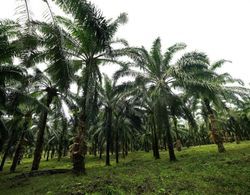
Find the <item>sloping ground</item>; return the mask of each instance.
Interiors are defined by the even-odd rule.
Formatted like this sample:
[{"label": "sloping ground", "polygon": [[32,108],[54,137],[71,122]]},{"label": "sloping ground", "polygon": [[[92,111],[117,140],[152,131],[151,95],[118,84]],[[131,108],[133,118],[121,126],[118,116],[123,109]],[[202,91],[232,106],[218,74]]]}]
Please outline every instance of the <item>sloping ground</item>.
[{"label": "sloping ground", "polygon": [[[4,172],[0,174],[0,194],[6,195],[17,194],[100,194],[250,194],[250,141],[237,145],[234,143],[226,144],[227,153],[222,154],[218,154],[215,145],[192,147],[177,153],[178,162],[172,163],[168,162],[168,157],[167,152],[161,152],[161,160],[153,160],[151,153],[138,152],[129,154],[127,158],[122,160],[117,166],[113,160],[111,167],[104,167],[104,162],[92,157],[87,157],[87,174],[82,176],[76,176],[70,173],[53,174],[43,175],[32,177],[15,177],[21,173],[29,171],[31,164],[31,159],[26,159],[18,168],[17,173],[13,174],[9,174],[8,170],[10,161],[5,168]],[[63,159],[60,163],[55,159],[48,162],[42,160],[41,169],[64,169],[71,168],[71,163],[69,159]]]}]

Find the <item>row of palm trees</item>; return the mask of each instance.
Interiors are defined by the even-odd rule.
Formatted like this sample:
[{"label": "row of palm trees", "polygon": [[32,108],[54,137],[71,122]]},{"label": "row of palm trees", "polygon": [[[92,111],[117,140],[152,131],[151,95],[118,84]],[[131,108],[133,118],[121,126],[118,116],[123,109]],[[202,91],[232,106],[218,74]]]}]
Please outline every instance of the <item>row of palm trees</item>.
[{"label": "row of palm trees", "polygon": [[[101,158],[105,150],[106,165],[110,165],[110,154],[115,154],[117,164],[121,153],[124,158],[129,151],[140,150],[148,152],[151,148],[155,159],[160,158],[159,150],[163,148],[168,150],[170,162],[176,160],[174,147],[181,151],[181,145],[186,146],[214,143],[218,145],[218,152],[225,152],[223,142],[233,136],[237,141],[250,138],[249,129],[249,90],[241,86],[243,81],[233,79],[228,73],[220,74],[215,71],[228,61],[222,59],[212,64],[206,54],[199,52],[189,52],[174,60],[175,54],[186,48],[185,44],[179,43],[167,48],[164,54],[161,50],[161,41],[159,37],[154,41],[150,51],[144,48],[130,47],[124,39],[114,39],[115,33],[120,25],[126,23],[127,19],[126,14],[122,14],[115,20],[106,19],[98,9],[91,3],[84,0],[53,0],[69,17],[55,16],[48,1],[44,0],[48,8],[51,22],[33,21],[30,15],[30,9],[27,1],[23,0],[20,8],[23,22],[15,22],[8,20],[1,21],[0,28],[0,130],[0,152],[2,156],[0,170],[3,170],[6,159],[12,156],[12,164],[10,170],[14,172],[24,155],[33,156],[32,170],[38,170],[43,153],[47,160],[56,153],[59,160],[70,152],[73,163],[73,171],[77,173],[85,173],[85,157],[88,152]],[[120,67],[111,78],[100,72],[100,65],[115,64]],[[72,89],[72,85],[76,86],[75,93]],[[39,69],[42,63],[44,70]]]}]

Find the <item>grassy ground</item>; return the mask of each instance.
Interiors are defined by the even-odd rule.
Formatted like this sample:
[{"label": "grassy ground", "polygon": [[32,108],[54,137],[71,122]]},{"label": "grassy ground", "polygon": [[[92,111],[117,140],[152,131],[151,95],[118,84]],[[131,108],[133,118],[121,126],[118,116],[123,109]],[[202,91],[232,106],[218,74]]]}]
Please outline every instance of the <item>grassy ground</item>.
[{"label": "grassy ground", "polygon": [[[138,152],[129,154],[127,158],[122,160],[117,166],[113,160],[111,167],[104,167],[104,162],[92,157],[87,157],[87,174],[82,176],[76,176],[70,173],[32,177],[17,179],[13,179],[15,175],[18,175],[23,172],[29,171],[31,166],[31,159],[25,159],[23,163],[18,168],[17,173],[11,175],[8,171],[11,162],[7,163],[4,172],[0,173],[0,194],[8,195],[15,194],[98,194],[250,194],[250,141],[237,145],[233,143],[225,145],[227,152],[223,154],[218,154],[215,145],[192,147],[176,153],[178,161],[174,163],[169,163],[167,152],[161,152],[161,160],[153,160],[151,153]],[[41,169],[66,168],[71,168],[71,164],[70,159],[63,159],[60,163],[55,160],[45,161],[41,161]]]}]

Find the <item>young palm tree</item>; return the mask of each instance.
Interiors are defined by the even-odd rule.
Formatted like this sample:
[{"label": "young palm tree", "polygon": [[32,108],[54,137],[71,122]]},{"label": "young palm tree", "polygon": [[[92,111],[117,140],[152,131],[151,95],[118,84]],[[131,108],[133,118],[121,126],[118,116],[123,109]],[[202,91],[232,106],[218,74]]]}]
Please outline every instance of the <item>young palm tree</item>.
[{"label": "young palm tree", "polygon": [[[103,87],[99,89],[99,96],[101,105],[103,105],[105,109],[104,110],[105,131],[106,131],[105,135],[106,139],[106,166],[110,166],[110,149],[112,141],[112,137],[114,137],[113,132],[114,120],[113,122],[114,115],[118,108],[118,105],[122,102],[125,97],[126,93],[124,93],[126,89],[126,85],[116,85],[116,82],[114,82],[105,75],[104,78],[104,82]],[[116,140],[117,138],[118,140],[118,135],[116,134]],[[116,128],[116,133],[117,133],[118,128],[117,130]],[[118,143],[117,139],[117,143],[118,145]]]}]

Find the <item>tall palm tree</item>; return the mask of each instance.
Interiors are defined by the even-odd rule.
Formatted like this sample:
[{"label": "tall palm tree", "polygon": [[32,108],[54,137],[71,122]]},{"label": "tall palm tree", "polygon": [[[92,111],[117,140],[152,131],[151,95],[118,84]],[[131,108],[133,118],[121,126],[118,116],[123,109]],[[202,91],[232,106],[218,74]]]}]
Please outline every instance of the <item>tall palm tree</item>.
[{"label": "tall palm tree", "polygon": [[94,113],[90,110],[96,109],[92,105],[96,104],[90,102],[96,102],[97,86],[101,80],[101,76],[99,66],[102,62],[115,62],[115,60],[111,58],[106,58],[107,55],[112,55],[112,49],[110,45],[114,34],[120,23],[125,22],[127,17],[123,15],[113,22],[106,20],[98,9],[92,4],[86,1],[68,1],[54,0],[65,12],[73,15],[74,21],[61,17],[57,17],[57,21],[63,26],[67,28],[66,32],[71,32],[66,36],[64,36],[65,44],[67,45],[67,49],[66,53],[72,56],[73,60],[72,61],[73,72],[80,70],[81,72],[81,78],[79,83],[82,94],[82,99],[80,105],[81,109],[77,118],[78,128],[77,126],[78,132],[75,138],[75,142],[72,149],[73,170],[78,173],[85,172],[85,156],[87,149],[86,139],[90,121],[93,119],[93,115],[91,116],[87,113]]},{"label": "tall palm tree", "polygon": [[[55,18],[47,1],[44,2],[47,4],[52,20],[52,23],[36,22],[32,22],[33,27],[39,30],[41,34],[38,40],[38,46],[42,46],[44,49],[35,53],[32,57],[35,62],[47,62],[48,65],[45,71],[48,75],[41,76],[41,79],[46,79],[39,82],[44,82],[48,84],[44,90],[46,91],[46,100],[44,100],[47,107],[49,108],[52,102],[55,97],[59,97],[58,94],[67,92],[72,78],[70,65],[66,55],[64,51],[64,47],[63,32],[56,22]],[[38,131],[36,144],[33,163],[32,166],[32,170],[38,170],[43,148],[45,128],[48,115],[48,111],[41,112],[40,121],[38,127]]]},{"label": "tall palm tree", "polygon": [[148,96],[152,104],[152,121],[154,121],[157,132],[154,133],[155,139],[153,140],[157,141],[159,135],[165,132],[169,151],[169,156],[171,161],[175,161],[176,159],[174,152],[173,141],[170,128],[170,108],[174,101],[178,96],[173,93],[172,88],[183,88],[188,82],[192,83],[195,82],[195,78],[187,75],[185,72],[180,69],[177,63],[172,64],[172,59],[174,54],[178,51],[184,49],[187,45],[180,43],[181,44],[176,44],[168,48],[164,54],[161,53],[161,45],[160,38],[157,38],[154,42],[151,51],[149,52],[144,48],[133,48],[128,50],[128,54],[134,61],[135,66],[140,71],[132,70],[125,66],[123,68],[119,73],[120,76],[124,76],[129,75],[136,77],[136,80],[140,80],[144,87],[148,92]]}]

